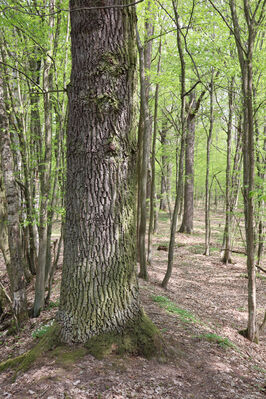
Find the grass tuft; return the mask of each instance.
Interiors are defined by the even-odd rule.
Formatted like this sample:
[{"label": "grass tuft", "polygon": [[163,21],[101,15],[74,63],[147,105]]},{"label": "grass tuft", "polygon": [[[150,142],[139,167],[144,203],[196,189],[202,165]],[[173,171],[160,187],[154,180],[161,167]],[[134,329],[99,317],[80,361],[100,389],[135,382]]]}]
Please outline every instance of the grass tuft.
[{"label": "grass tuft", "polygon": [[152,300],[157,303],[159,304],[159,306],[167,310],[168,312],[176,314],[179,316],[180,320],[186,323],[190,323],[191,322],[196,323],[200,323],[201,325],[201,321],[199,320],[190,312],[177,306],[175,303],[171,302],[169,298],[168,298],[164,296],[157,295],[159,296],[152,296]]},{"label": "grass tuft", "polygon": [[202,339],[204,339],[210,342],[216,343],[217,344],[221,347],[225,349],[228,348],[232,348],[238,350],[238,347],[232,342],[227,338],[224,338],[214,333],[208,333],[206,334],[202,334],[197,337],[197,338]]}]

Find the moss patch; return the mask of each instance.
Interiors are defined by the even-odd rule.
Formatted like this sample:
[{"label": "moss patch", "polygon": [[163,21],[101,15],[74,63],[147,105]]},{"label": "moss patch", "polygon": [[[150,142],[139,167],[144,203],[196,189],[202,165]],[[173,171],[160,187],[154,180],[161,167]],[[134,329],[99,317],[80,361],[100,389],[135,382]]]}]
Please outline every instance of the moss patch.
[{"label": "moss patch", "polygon": [[0,365],[0,371],[3,371],[7,369],[14,369],[17,373],[21,371],[26,372],[35,361],[38,358],[43,354],[47,352],[56,346],[59,342],[58,337],[58,333],[59,329],[57,325],[53,325],[34,347],[29,351],[17,357],[3,361]]},{"label": "moss patch", "polygon": [[122,333],[106,333],[91,338],[85,345],[90,354],[99,359],[113,352],[122,355],[126,353],[144,356],[149,359],[162,352],[162,342],[160,332],[153,324],[149,318],[143,313],[138,320],[128,325]]},{"label": "moss patch", "polygon": [[63,366],[68,367],[84,356],[88,353],[99,359],[113,352],[122,355],[125,353],[141,355],[149,359],[157,354],[161,354],[162,344],[161,336],[159,331],[145,314],[141,313],[140,318],[128,325],[122,333],[108,333],[93,337],[83,346],[68,347],[60,342],[59,335],[59,326],[56,324],[52,325],[45,334],[31,350],[19,356],[0,363],[0,372],[9,369],[15,370],[15,377],[18,372],[26,372],[38,358],[47,353],[51,357],[56,358],[56,362]]},{"label": "moss patch", "polygon": [[70,366],[83,357],[89,352],[86,348],[80,346],[74,348],[70,348],[65,345],[60,345],[55,348],[50,354],[51,357],[55,358],[56,362],[60,365],[64,367],[68,367]]}]

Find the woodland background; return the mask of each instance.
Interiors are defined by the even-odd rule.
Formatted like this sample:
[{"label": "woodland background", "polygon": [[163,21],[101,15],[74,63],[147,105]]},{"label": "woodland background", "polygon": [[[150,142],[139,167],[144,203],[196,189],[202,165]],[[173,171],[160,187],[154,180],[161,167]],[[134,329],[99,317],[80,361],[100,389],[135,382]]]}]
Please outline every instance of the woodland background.
[{"label": "woodland background", "polygon": [[[210,256],[216,212],[222,212],[217,258],[228,267],[236,254],[247,255],[248,329],[241,332],[252,341],[257,341],[263,330],[263,315],[261,309],[258,323],[256,304],[256,273],[261,277],[265,271],[264,243],[265,239],[265,156],[266,152],[265,95],[265,1],[222,1],[140,1],[137,5],[138,23],[136,38],[139,57],[138,95],[135,102],[139,112],[138,139],[138,251],[141,278],[147,281],[156,260],[154,239],[162,213],[167,216],[169,232],[160,249],[168,251],[164,264],[166,273],[160,282],[165,289],[172,274],[174,258],[178,245],[175,241],[176,231],[194,237],[194,208],[201,209],[204,215],[204,244],[202,254]],[[27,285],[35,282],[31,316],[38,317],[43,309],[49,305],[53,289],[53,282],[60,258],[65,211],[64,202],[66,158],[67,88],[71,68],[70,45],[70,24],[67,1],[51,0],[47,2],[5,1],[0,4],[1,129],[9,134],[1,134],[1,194],[0,214],[1,230],[0,245],[8,273],[8,280],[1,280],[1,323],[10,327],[10,319],[5,317],[8,311],[13,315],[15,330],[24,324],[28,316],[27,303],[18,313],[16,303],[27,302],[21,281],[25,279]],[[19,241],[8,242],[8,218],[18,226]],[[22,262],[10,263],[10,254],[19,244]]]}]

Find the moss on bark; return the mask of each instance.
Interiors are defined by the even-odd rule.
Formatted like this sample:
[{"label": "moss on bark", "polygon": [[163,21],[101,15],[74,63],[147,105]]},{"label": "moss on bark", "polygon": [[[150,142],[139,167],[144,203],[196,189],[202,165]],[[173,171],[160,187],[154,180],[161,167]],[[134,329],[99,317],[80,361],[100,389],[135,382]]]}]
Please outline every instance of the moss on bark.
[{"label": "moss on bark", "polygon": [[17,357],[9,359],[0,363],[0,372],[9,369],[15,370],[15,378],[18,372],[26,372],[38,358],[46,354],[52,357],[56,357],[58,362],[64,366],[69,366],[82,357],[87,353],[93,355],[96,359],[101,359],[111,353],[115,353],[121,356],[125,354],[131,354],[143,356],[148,359],[156,356],[160,356],[162,352],[162,339],[159,331],[147,316],[142,312],[139,318],[133,322],[129,323],[127,327],[120,333],[116,332],[105,333],[91,338],[83,346],[75,347],[67,346],[61,343],[59,336],[60,328],[57,324],[53,325],[34,347],[29,351]]},{"label": "moss on bark", "polygon": [[118,355],[122,355],[126,353],[140,355],[149,359],[153,357],[157,354],[160,354],[162,350],[162,343],[160,333],[148,317],[142,312],[140,317],[132,323],[129,323],[122,333],[105,333],[91,338],[85,345],[89,353],[99,359],[113,352],[117,353]]}]

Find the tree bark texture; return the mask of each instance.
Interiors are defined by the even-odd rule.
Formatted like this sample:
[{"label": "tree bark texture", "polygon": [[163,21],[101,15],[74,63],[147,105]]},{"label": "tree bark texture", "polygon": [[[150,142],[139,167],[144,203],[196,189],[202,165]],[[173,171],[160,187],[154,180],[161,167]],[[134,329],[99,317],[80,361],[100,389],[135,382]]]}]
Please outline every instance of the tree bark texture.
[{"label": "tree bark texture", "polygon": [[48,217],[48,209],[51,205],[51,176],[52,154],[52,138],[53,134],[52,111],[51,92],[53,88],[53,69],[52,56],[53,50],[56,45],[56,38],[53,37],[54,19],[54,0],[50,0],[49,5],[49,10],[51,14],[49,17],[49,26],[50,30],[49,39],[50,48],[44,61],[43,80],[44,98],[43,96],[45,134],[42,151],[43,155],[39,169],[40,181],[40,210],[38,232],[39,230],[39,244],[38,261],[36,273],[35,299],[33,312],[35,317],[38,316],[45,303],[45,270],[47,267],[47,260],[50,259],[50,242],[49,229],[48,227],[51,222]]},{"label": "tree bark texture", "polygon": [[189,112],[187,119],[187,132],[186,136],[185,159],[185,173],[184,196],[184,210],[182,222],[179,232],[190,234],[193,232],[193,226],[194,204],[194,154],[195,132],[195,92],[192,92],[190,96],[191,112]]},{"label": "tree bark texture", "polygon": [[[9,276],[10,272],[10,254],[8,242],[7,218],[6,202],[5,193],[4,183],[2,171],[2,168],[0,168],[0,249],[2,252],[8,273]],[[1,164],[1,153],[0,155],[0,166]]]},{"label": "tree bark texture", "polygon": [[[151,180],[150,206],[149,228],[148,233],[148,253],[147,260],[150,265],[152,261],[152,235],[154,232],[154,218],[156,202],[155,197],[156,193],[155,192],[155,176],[156,174],[155,169],[156,147],[157,131],[158,119],[157,121],[158,115],[158,111],[159,89],[159,83],[156,84],[155,93],[154,115],[153,134],[152,146],[151,163],[151,173],[152,171]],[[159,50],[158,48],[159,55],[157,67],[157,74],[159,75],[160,71],[161,61],[161,41],[160,39]]]},{"label": "tree bark texture", "polygon": [[[136,184],[135,165],[136,157],[134,96],[136,60],[135,43],[135,31],[136,19],[134,7],[90,10],[74,10],[79,8],[96,6],[93,0],[71,0],[72,71],[70,84],[68,88],[69,104],[69,113],[67,141],[66,219],[64,237],[64,256],[60,303],[57,319],[61,327],[61,339],[66,342],[86,342],[90,337],[111,331],[122,331],[128,323],[136,319],[141,314],[136,273],[136,219],[135,204]],[[124,5],[126,1],[106,0],[99,2],[101,6]]]},{"label": "tree bark texture", "polygon": [[[256,281],[255,258],[254,219],[254,199],[252,194],[254,189],[254,169],[255,165],[254,152],[254,121],[253,117],[254,113],[253,106],[253,63],[252,63],[255,40],[258,31],[259,23],[260,17],[255,14],[259,12],[257,7],[252,15],[250,7],[250,2],[247,0],[243,0],[243,14],[247,28],[247,41],[245,44],[241,37],[241,29],[239,23],[239,19],[236,8],[236,4],[234,0],[229,1],[234,30],[234,34],[241,71],[243,106],[243,172],[243,185],[245,221],[247,256],[248,288],[248,327],[247,336],[250,341],[256,341],[258,331],[256,323]],[[261,16],[264,14],[262,9]]]},{"label": "tree bark texture", "polygon": [[223,251],[222,262],[227,265],[232,262],[231,257],[231,213],[230,211],[231,205],[231,154],[232,150],[231,145],[232,135],[233,113],[233,95],[234,79],[232,78],[229,88],[228,101],[228,107],[229,115],[228,113],[227,134],[227,155],[226,178],[226,195],[225,202],[226,207],[225,222],[223,244]]},{"label": "tree bark texture", "polygon": [[141,148],[139,171],[138,187],[139,193],[139,219],[138,242],[138,247],[140,267],[139,277],[143,278],[144,280],[148,280],[148,275],[146,257],[146,234],[147,214],[146,210],[147,188],[147,179],[149,156],[149,144],[150,140],[149,137],[150,133],[149,110],[146,95],[145,63],[144,50],[140,40],[138,30],[137,32],[137,42],[139,54],[139,65],[140,85],[141,107],[141,114],[139,132],[142,128],[141,137],[142,142],[140,146]]},{"label": "tree bark texture", "polygon": [[23,256],[19,216],[19,208],[20,210],[18,190],[16,183],[15,178],[11,145],[8,128],[8,121],[4,103],[4,92],[2,75],[0,78],[0,127],[1,131],[0,140],[1,158],[4,184],[5,188],[7,217],[8,242],[10,254],[10,266],[8,268],[12,298],[12,305],[18,326],[22,325],[28,317],[23,262]]}]

